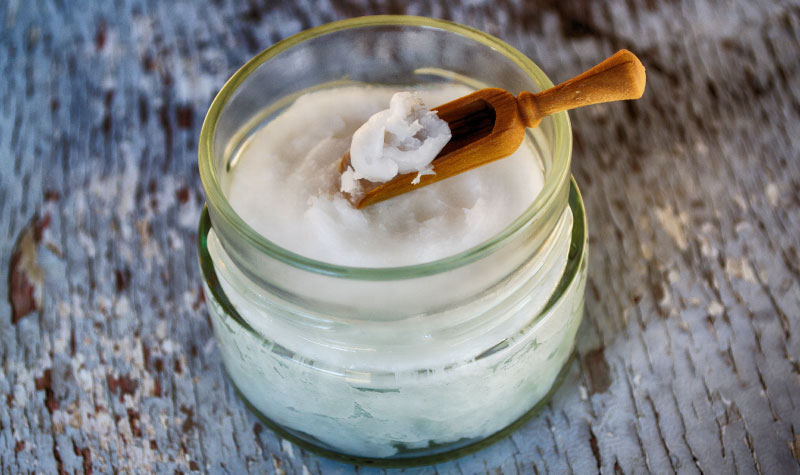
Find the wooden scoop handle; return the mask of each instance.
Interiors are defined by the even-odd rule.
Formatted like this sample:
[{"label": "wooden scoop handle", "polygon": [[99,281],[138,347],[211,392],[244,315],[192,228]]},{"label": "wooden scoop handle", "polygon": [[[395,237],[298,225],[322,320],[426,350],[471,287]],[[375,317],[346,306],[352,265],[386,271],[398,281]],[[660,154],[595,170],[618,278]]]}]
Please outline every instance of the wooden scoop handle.
[{"label": "wooden scoop handle", "polygon": [[599,103],[641,98],[645,87],[645,69],[639,59],[630,51],[623,49],[585,72],[552,88],[535,94],[525,91],[521,92],[517,99],[522,120],[526,127],[536,127],[543,117],[562,111]]}]

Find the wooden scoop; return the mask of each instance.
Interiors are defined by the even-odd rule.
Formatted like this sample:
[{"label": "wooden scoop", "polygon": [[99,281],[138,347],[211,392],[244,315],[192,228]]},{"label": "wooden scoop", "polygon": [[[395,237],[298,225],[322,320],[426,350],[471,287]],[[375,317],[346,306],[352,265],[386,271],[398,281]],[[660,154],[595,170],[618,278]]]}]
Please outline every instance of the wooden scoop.
[{"label": "wooden scoop", "polygon": [[[452,138],[431,163],[435,174],[421,176],[418,184],[412,184],[418,172],[399,175],[384,183],[376,183],[360,179],[362,191],[357,197],[351,196],[351,202],[359,209],[458,174],[510,155],[518,149],[525,136],[525,128],[538,126],[543,117],[562,111],[599,103],[641,98],[645,87],[645,69],[637,57],[629,51],[623,49],[585,72],[550,89],[534,94],[523,90],[516,99],[510,92],[496,88],[485,88],[450,102],[434,108],[440,118],[447,122],[451,130]],[[349,152],[341,159],[340,172],[346,171],[350,163]]]}]

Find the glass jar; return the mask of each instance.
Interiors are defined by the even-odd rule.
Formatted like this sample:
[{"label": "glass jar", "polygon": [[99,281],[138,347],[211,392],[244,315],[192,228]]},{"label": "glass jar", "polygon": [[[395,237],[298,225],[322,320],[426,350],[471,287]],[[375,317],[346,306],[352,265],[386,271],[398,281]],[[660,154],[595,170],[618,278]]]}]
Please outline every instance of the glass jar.
[{"label": "glass jar", "polygon": [[537,129],[528,129],[527,142],[540,157],[545,176],[544,187],[530,207],[506,229],[476,247],[437,261],[404,267],[355,268],[312,260],[275,245],[248,226],[230,205],[224,193],[239,150],[246,139],[300,95],[311,90],[360,83],[406,86],[457,81],[475,87],[500,87],[516,94],[522,90],[536,91],[553,86],[547,77],[526,57],[498,39],[470,28],[444,21],[404,16],[378,16],[352,19],[321,26],[286,39],[253,58],[226,83],[211,106],[201,132],[198,162],[208,203],[200,222],[199,251],[207,302],[218,346],[231,380],[250,407],[281,435],[326,454],[398,462],[428,462],[476,445],[520,420],[548,395],[571,354],[583,311],[587,248],[584,209],[578,189],[570,177],[571,131],[566,112],[545,118]]}]

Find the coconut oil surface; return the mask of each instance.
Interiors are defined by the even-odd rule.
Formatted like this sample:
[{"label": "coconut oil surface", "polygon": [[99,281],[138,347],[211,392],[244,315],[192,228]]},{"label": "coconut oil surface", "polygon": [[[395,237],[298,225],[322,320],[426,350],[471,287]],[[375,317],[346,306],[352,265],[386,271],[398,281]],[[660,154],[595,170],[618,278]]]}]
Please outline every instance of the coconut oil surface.
[{"label": "coconut oil surface", "polygon": [[[274,119],[251,135],[247,143],[241,147],[227,181],[227,196],[234,210],[255,230],[274,243],[303,256],[329,263],[357,267],[396,267],[434,261],[466,250],[488,239],[508,226],[529,207],[543,186],[544,178],[542,164],[533,147],[527,142],[510,157],[361,210],[355,209],[340,192],[339,161],[348,149],[354,132],[374,114],[389,107],[390,100],[397,88],[364,86],[329,89],[303,95]],[[427,106],[435,106],[470,93],[472,89],[454,84],[416,90]]]}]

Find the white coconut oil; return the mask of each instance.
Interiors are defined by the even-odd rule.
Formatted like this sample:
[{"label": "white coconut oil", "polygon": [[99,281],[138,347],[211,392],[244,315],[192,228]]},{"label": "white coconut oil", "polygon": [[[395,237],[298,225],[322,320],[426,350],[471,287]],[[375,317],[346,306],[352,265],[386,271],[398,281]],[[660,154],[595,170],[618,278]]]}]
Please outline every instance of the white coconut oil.
[{"label": "white coconut oil", "polygon": [[[528,225],[507,246],[458,266],[442,265],[442,272],[423,270],[400,279],[381,278],[380,269],[437,262],[481,245],[503,232],[529,208],[544,184],[544,172],[539,150],[547,149],[547,143],[534,145],[529,138],[512,156],[358,211],[339,193],[338,161],[348,149],[353,132],[372,115],[387,108],[396,88],[363,86],[331,89],[305,94],[248,139],[227,178],[225,191],[233,209],[257,232],[276,245],[304,257],[338,265],[375,268],[377,278],[363,280],[320,274],[277,262],[257,278],[241,269],[213,230],[208,233],[208,251],[221,288],[229,303],[217,301],[206,280],[206,289],[220,350],[232,380],[257,411],[300,439],[337,452],[364,457],[404,457],[456,448],[489,436],[519,418],[547,393],[570,353],[582,314],[584,271],[568,282],[559,299],[552,300],[568,262],[573,224],[569,206],[562,205],[549,220],[547,232]],[[465,86],[449,85],[415,91],[426,104],[438,105],[471,92]],[[234,311],[245,325],[230,317]]]}]

